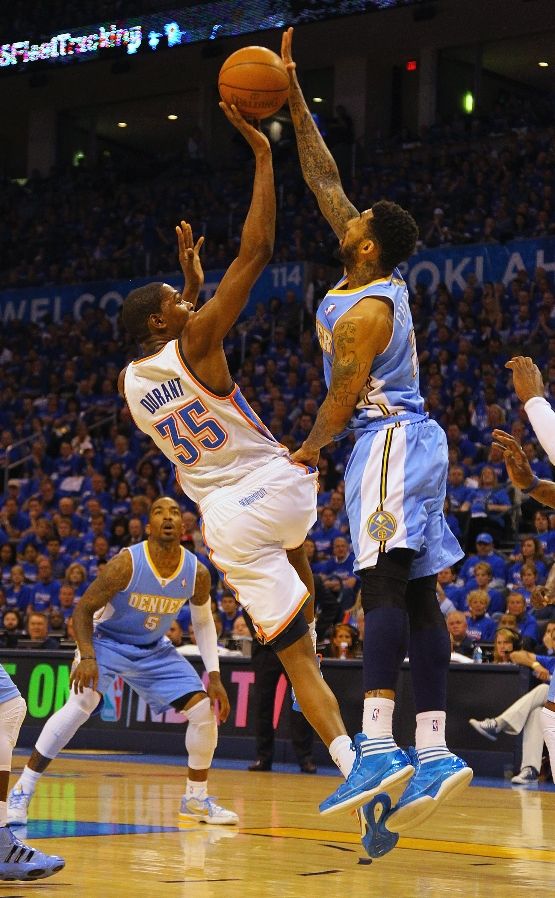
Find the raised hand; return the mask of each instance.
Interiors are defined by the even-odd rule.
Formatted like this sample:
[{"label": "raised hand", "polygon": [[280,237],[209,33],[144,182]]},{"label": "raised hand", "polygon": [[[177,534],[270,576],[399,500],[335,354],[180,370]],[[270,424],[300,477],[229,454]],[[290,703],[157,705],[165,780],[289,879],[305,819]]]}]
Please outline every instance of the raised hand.
[{"label": "raised hand", "polygon": [[199,254],[204,242],[204,236],[199,237],[196,243],[193,242],[193,238],[192,229],[190,224],[182,220],[180,225],[176,226],[176,231],[178,242],[178,251],[180,264],[187,286],[195,286],[199,292],[204,283],[204,273]]},{"label": "raised hand", "polygon": [[503,449],[504,459],[511,482],[516,486],[522,489],[528,488],[534,480],[534,475],[527,458],[522,448],[512,436],[496,428],[492,434],[493,441]]},{"label": "raised hand", "polygon": [[255,153],[262,151],[270,151],[270,144],[268,139],[259,128],[249,123],[241,114],[235,105],[230,106],[223,101],[218,104],[229,121],[242,135],[249,144]]},{"label": "raised hand", "polygon": [[537,396],[544,398],[545,394],[545,389],[542,377],[539,369],[530,357],[517,356],[508,361],[505,366],[512,371],[514,387],[516,393],[521,402],[525,403],[530,399]]},{"label": "raised hand", "polygon": [[292,40],[294,31],[293,27],[289,27],[282,35],[281,52],[281,58],[288,71],[291,79],[296,68],[296,64],[292,58]]}]

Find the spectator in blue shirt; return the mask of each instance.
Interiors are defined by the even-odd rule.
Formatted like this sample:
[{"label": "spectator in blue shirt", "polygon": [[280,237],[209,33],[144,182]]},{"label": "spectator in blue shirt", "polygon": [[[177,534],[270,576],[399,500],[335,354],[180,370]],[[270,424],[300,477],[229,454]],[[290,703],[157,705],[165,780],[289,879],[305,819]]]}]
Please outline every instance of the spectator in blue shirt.
[{"label": "spectator in blue shirt", "polygon": [[230,636],[232,632],[235,620],[242,615],[242,610],[238,604],[233,593],[229,590],[224,590],[220,602],[220,610],[219,615],[223,626],[222,636]]},{"label": "spectator in blue shirt", "polygon": [[62,552],[60,537],[56,534],[52,534],[47,541],[47,546],[46,557],[50,560],[52,569],[52,576],[54,580],[61,580],[64,578],[66,569],[73,559]]},{"label": "spectator in blue shirt", "polygon": [[25,614],[31,599],[31,587],[25,584],[24,568],[20,565],[14,565],[11,570],[10,580],[5,589],[5,606],[8,608],[14,608]]},{"label": "spectator in blue shirt", "polygon": [[342,610],[353,607],[355,600],[355,595],[360,582],[359,578],[353,572],[355,558],[354,553],[350,551],[348,540],[341,535],[333,540],[332,557],[325,561],[318,563],[314,566],[314,572],[321,574],[324,586],[332,592],[337,598],[338,604]]},{"label": "spectator in blue shirt", "polygon": [[36,582],[38,574],[37,564],[38,552],[35,546],[31,543],[29,543],[22,554],[21,566],[22,566],[24,572],[25,582],[28,584],[32,584]]},{"label": "spectator in blue shirt", "polygon": [[466,604],[468,596],[472,591],[477,589],[486,592],[489,598],[488,613],[491,615],[505,612],[506,601],[503,593],[491,587],[491,582],[493,578],[493,573],[491,565],[486,562],[479,562],[475,565],[474,572],[474,576],[468,580],[463,589],[465,607],[460,610],[466,610]]},{"label": "spectator in blue shirt", "polygon": [[10,582],[12,568],[16,560],[16,553],[13,545],[9,543],[5,543],[0,548],[0,585],[7,586]]},{"label": "spectator in blue shirt", "polygon": [[60,584],[58,600],[59,602],[59,610],[66,622],[72,616],[77,600],[74,587],[66,581],[65,581]]},{"label": "spectator in blue shirt", "polygon": [[316,523],[310,532],[310,536],[316,545],[317,556],[319,560],[325,560],[331,556],[333,543],[334,539],[343,535],[336,525],[336,514],[330,506],[325,506],[322,510],[320,517],[320,521]]},{"label": "spectator in blue shirt", "polygon": [[69,559],[69,563],[83,551],[83,543],[82,539],[72,534],[72,529],[71,518],[58,516],[56,527],[60,542],[60,546],[61,554]]},{"label": "spectator in blue shirt", "polygon": [[514,563],[508,568],[507,575],[507,582],[518,589],[522,585],[521,572],[523,565],[530,562],[534,564],[538,583],[544,583],[547,577],[548,570],[547,566],[543,560],[543,546],[540,540],[532,536],[527,536],[522,539],[520,545],[520,552],[513,557]]},{"label": "spectator in blue shirt", "polygon": [[541,460],[538,456],[538,448],[536,443],[530,440],[523,444],[523,449],[528,459],[528,461],[533,472],[539,479],[552,479],[552,469],[550,464],[545,460]]},{"label": "spectator in blue shirt", "polygon": [[438,582],[446,596],[454,605],[457,610],[462,611],[466,609],[466,604],[465,602],[466,596],[464,588],[456,585],[456,577],[451,566],[438,571]]},{"label": "spectator in blue shirt", "polygon": [[504,488],[499,488],[496,474],[491,466],[485,466],[480,473],[478,488],[472,490],[470,494],[470,519],[467,532],[467,547],[473,545],[476,533],[483,529],[491,530],[500,538],[505,531],[505,516],[512,508],[510,497]]},{"label": "spectator in blue shirt", "polygon": [[496,630],[496,623],[487,613],[489,602],[489,598],[486,592],[482,590],[472,590],[467,597],[468,609],[467,615],[468,621],[468,625],[467,634],[470,639],[476,642],[488,642],[492,641]]},{"label": "spectator in blue shirt", "polygon": [[31,600],[29,604],[29,610],[33,612],[47,613],[51,607],[58,604],[59,584],[52,580],[52,569],[50,560],[44,556],[39,556],[37,561],[38,575],[36,583],[31,588]]},{"label": "spectator in blue shirt", "polygon": [[84,594],[88,585],[87,573],[85,567],[81,564],[77,562],[72,562],[66,570],[65,581],[73,587],[76,601]]},{"label": "spectator in blue shirt", "polygon": [[476,537],[476,554],[468,556],[459,572],[459,576],[465,584],[474,574],[475,567],[478,562],[485,561],[491,566],[493,575],[492,586],[496,588],[505,586],[507,565],[504,558],[494,552],[494,539],[489,533],[483,532]]},{"label": "spectator in blue shirt", "polygon": [[550,555],[555,554],[555,530],[550,530],[550,522],[549,513],[543,510],[539,509],[534,513],[533,523],[536,530],[535,538],[539,540],[543,546],[545,554]]},{"label": "spectator in blue shirt", "polygon": [[465,485],[465,470],[462,465],[452,464],[449,468],[447,487],[446,494],[449,499],[452,513],[458,513],[468,511],[470,504],[470,499],[471,489]]},{"label": "spectator in blue shirt", "polygon": [[527,611],[525,597],[519,592],[510,592],[507,599],[507,612],[515,615],[517,627],[519,633],[523,641],[523,647],[527,650],[531,650],[539,640],[539,630],[537,622],[533,615]]}]

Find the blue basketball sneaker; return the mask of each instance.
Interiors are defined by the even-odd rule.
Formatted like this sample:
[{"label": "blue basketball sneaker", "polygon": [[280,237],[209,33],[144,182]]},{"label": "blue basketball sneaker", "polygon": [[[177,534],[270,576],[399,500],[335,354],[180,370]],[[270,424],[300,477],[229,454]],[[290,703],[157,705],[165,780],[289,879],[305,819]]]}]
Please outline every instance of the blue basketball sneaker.
[{"label": "blue basketball sneaker", "polygon": [[65,865],[64,859],[60,857],[47,855],[27,845],[18,839],[8,827],[1,827],[0,832],[0,881],[33,881],[51,876],[63,869]]},{"label": "blue basketball sneaker", "polygon": [[426,758],[438,753],[436,748],[424,749],[417,753],[415,749],[409,748],[408,752],[411,763],[415,766],[416,772],[399,801],[384,821],[387,828],[394,832],[402,832],[423,822],[444,801],[453,797],[470,784],[474,773],[463,760],[452,753],[427,761]]},{"label": "blue basketball sneaker", "polygon": [[384,820],[391,809],[391,798],[385,793],[379,793],[371,801],[357,810],[361,831],[361,842],[369,857],[376,859],[382,857],[395,848],[399,839],[399,834],[388,830],[384,824]]},{"label": "blue basketball sneaker", "polygon": [[334,793],[320,804],[320,814],[325,815],[359,807],[381,792],[385,792],[392,797],[392,802],[396,801],[407,781],[414,773],[414,768],[405,752],[398,748],[391,738],[385,739],[369,739],[361,732],[354,737],[355,761],[351,772],[344,783],[339,786]]}]

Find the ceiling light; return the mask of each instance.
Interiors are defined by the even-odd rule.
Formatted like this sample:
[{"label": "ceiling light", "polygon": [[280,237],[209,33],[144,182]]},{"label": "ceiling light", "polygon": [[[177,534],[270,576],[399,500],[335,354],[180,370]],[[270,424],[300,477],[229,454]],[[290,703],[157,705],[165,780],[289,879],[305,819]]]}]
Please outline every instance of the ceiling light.
[{"label": "ceiling light", "polygon": [[312,100],[316,103],[320,103],[324,102],[323,98],[319,97],[313,97]]},{"label": "ceiling light", "polygon": [[121,121],[117,123],[117,126],[120,128],[126,128],[127,126],[127,122]]},{"label": "ceiling light", "polygon": [[174,121],[178,119],[178,116],[175,114],[169,114],[167,117],[169,121]]},{"label": "ceiling light", "polygon": [[549,66],[549,63],[546,61],[539,61],[538,64],[539,67],[545,68]]}]

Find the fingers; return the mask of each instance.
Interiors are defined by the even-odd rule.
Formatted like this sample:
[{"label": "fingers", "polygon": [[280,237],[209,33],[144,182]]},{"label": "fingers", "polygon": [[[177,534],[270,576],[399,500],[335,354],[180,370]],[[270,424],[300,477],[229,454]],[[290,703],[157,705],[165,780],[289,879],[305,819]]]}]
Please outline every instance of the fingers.
[{"label": "fingers", "polygon": [[195,245],[194,246],[194,250],[195,254],[198,254],[205,240],[204,236],[201,236],[197,241]]}]

